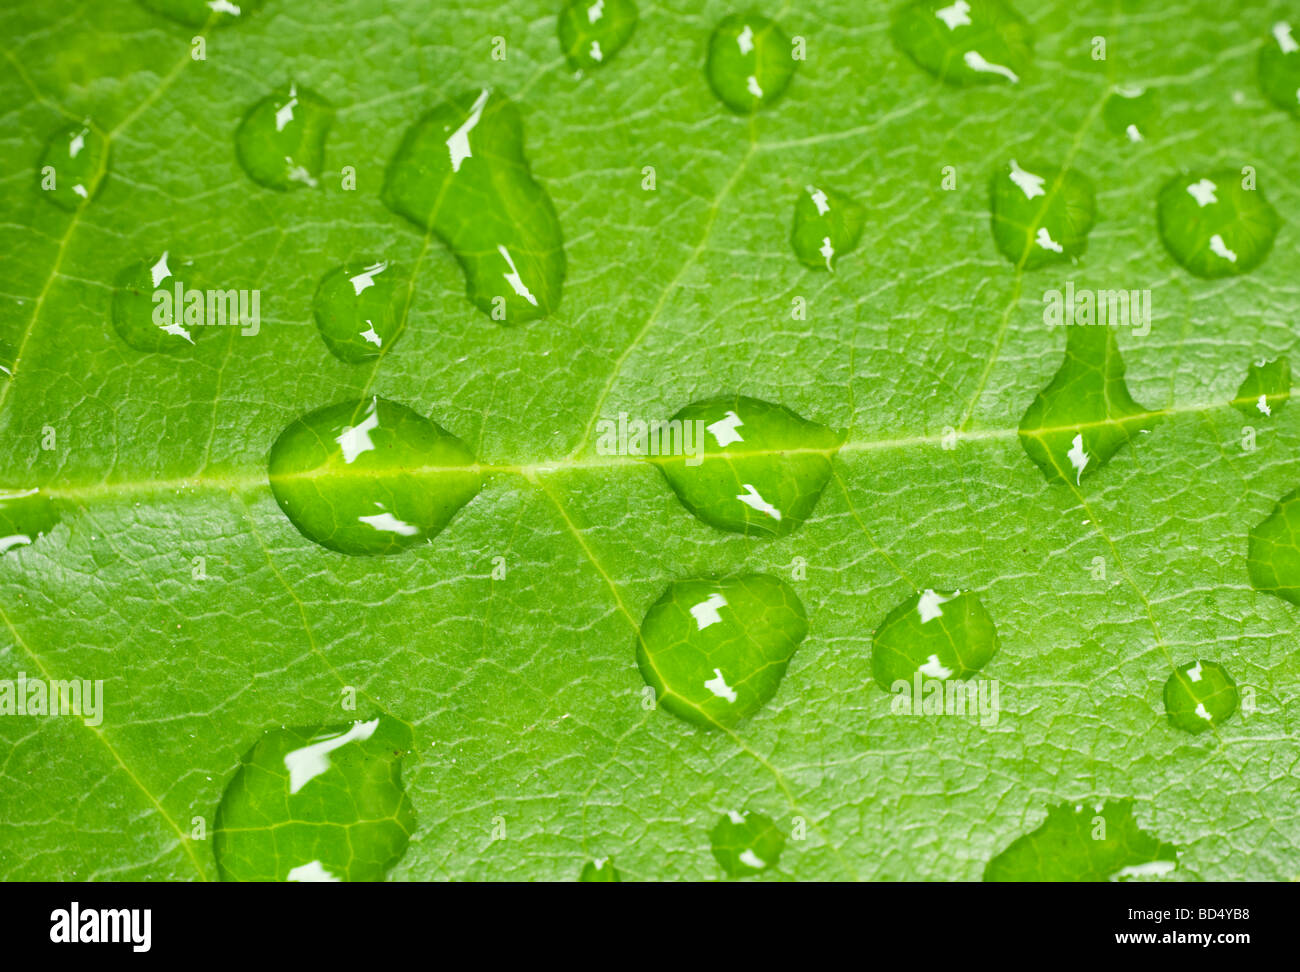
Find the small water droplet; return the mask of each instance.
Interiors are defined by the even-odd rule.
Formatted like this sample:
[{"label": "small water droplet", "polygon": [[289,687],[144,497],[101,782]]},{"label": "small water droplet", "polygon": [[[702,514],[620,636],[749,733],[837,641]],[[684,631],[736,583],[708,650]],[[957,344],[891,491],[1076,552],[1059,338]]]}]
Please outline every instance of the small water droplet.
[{"label": "small water droplet", "polygon": [[333,120],[333,109],[324,99],[301,85],[290,83],[257,102],[246,114],[236,130],[235,147],[240,164],[254,181],[269,188],[286,190],[317,186],[323,162],[325,140]]},{"label": "small water droplet", "polygon": [[111,321],[115,330],[124,342],[137,351],[177,353],[192,347],[205,314],[204,293],[188,276],[193,273],[193,263],[165,250],[160,255],[148,257],[126,266],[116,277],[112,301]]},{"label": "small water droplet", "polygon": [[201,28],[208,25],[218,26],[243,20],[263,6],[266,0],[141,0],[146,7],[190,27]]},{"label": "small water droplet", "polygon": [[1238,694],[1235,683],[1221,665],[1208,661],[1196,661],[1177,668],[1165,683],[1163,695],[1166,712],[1170,722],[1175,727],[1191,733],[1200,733],[1227,720],[1237,708]]},{"label": "small water droplet", "polygon": [[1259,84],[1264,93],[1274,104],[1293,114],[1300,114],[1300,36],[1289,22],[1279,21],[1272,26],[1271,33],[1260,50],[1258,61]]},{"label": "small water droplet", "polygon": [[20,490],[0,488],[0,555],[32,544],[41,536],[49,532],[59,521],[59,515],[54,503],[36,488]]},{"label": "small water droplet", "polygon": [[1282,356],[1271,361],[1260,361],[1249,366],[1247,375],[1232,402],[1233,406],[1249,418],[1259,419],[1272,416],[1289,401],[1291,386],[1291,370],[1288,357]]},{"label": "small water droplet", "polygon": [[[1244,274],[1259,265],[1270,251],[1280,223],[1277,213],[1258,188],[1245,188],[1246,177],[1238,170],[1223,170],[1179,175],[1165,185],[1158,197],[1157,212],[1160,236],[1171,255],[1193,275],[1204,278],[1216,278]],[[1255,175],[1250,175],[1249,184],[1254,187]]]},{"label": "small water droplet", "polygon": [[392,554],[432,539],[481,488],[481,477],[471,453],[458,437],[403,405],[375,397],[366,400],[342,403],[315,411],[289,425],[272,446],[269,462],[270,484],[279,506],[304,536],[332,550],[351,555]]},{"label": "small water droplet", "polygon": [[894,16],[892,34],[895,44],[921,67],[944,82],[958,86],[995,83],[1019,83],[1029,68],[1032,55],[1032,33],[1025,21],[1006,3],[995,0],[913,0],[898,8]]},{"label": "small water droplet", "polygon": [[75,212],[95,195],[107,170],[108,158],[108,143],[96,127],[87,122],[68,125],[55,132],[47,143],[37,172],[38,184],[44,198],[66,210]]},{"label": "small water droplet", "polygon": [[862,235],[866,214],[865,209],[845,194],[810,184],[799,195],[796,201],[792,238],[792,244],[799,261],[811,268],[832,271],[840,258],[856,247]]},{"label": "small water droplet", "polygon": [[707,728],[728,727],[755,713],[775,695],[789,662],[808,630],[804,607],[789,586],[774,577],[756,574],[721,580],[699,579],[675,581],[647,612],[637,640],[636,653],[638,666],[648,685],[655,689],[659,705],[682,719]]},{"label": "small water droplet", "polygon": [[1135,85],[1118,85],[1110,91],[1103,106],[1103,121],[1109,131],[1134,143],[1148,140],[1152,134],[1152,125],[1156,117],[1154,96],[1151,90]]},{"label": "small water droplet", "polygon": [[1295,490],[1281,498],[1268,517],[1250,531],[1248,541],[1247,564],[1252,586],[1258,590],[1278,596],[1294,604],[1300,604],[1300,490]]},{"label": "small water droplet", "polygon": [[722,815],[710,833],[711,847],[713,856],[728,876],[738,878],[754,876],[776,866],[783,851],[786,838],[772,819],[760,813],[748,811],[742,813],[733,811]]},{"label": "small water droplet", "polygon": [[376,358],[390,350],[400,333],[405,290],[399,286],[393,269],[386,261],[373,260],[357,262],[336,268],[321,279],[313,299],[313,314],[320,333],[330,351],[344,362],[357,363]]},{"label": "small water droplet", "polygon": [[793,57],[792,41],[774,21],[754,13],[728,15],[718,24],[710,38],[706,69],[708,81],[716,96],[733,111],[746,114],[771,105],[784,93],[794,75],[797,63]]},{"label": "small water droplet", "polygon": [[891,692],[897,681],[907,682],[909,689],[918,673],[925,680],[968,679],[985,666],[998,648],[996,626],[975,594],[961,591],[944,592],[927,589],[911,596],[888,614],[873,636],[872,663],[873,676],[881,688]]},{"label": "small water droplet", "polygon": [[557,31],[560,47],[570,68],[574,70],[591,69],[607,64],[626,44],[635,30],[638,20],[638,9],[634,0],[568,0],[558,17]]},{"label": "small water droplet", "polygon": [[382,196],[386,206],[424,228],[431,228],[453,252],[466,275],[468,298],[482,311],[501,323],[514,323],[545,317],[558,306],[566,270],[562,231],[548,192],[533,179],[523,148],[523,125],[517,109],[510,101],[483,88],[436,107],[408,130],[386,173]]},{"label": "small water droplet", "polygon": [[615,866],[612,858],[600,858],[588,862],[583,866],[578,881],[583,882],[606,883],[621,883],[621,877]]},{"label": "small water droplet", "polygon": [[380,881],[404,854],[417,819],[401,777],[401,758],[413,745],[409,728],[386,715],[365,721],[327,727],[285,728],[268,731],[244,756],[217,809],[214,825],[214,850],[220,876],[224,881]]},{"label": "small water droplet", "polygon": [[831,474],[831,458],[844,440],[841,434],[821,425],[804,419],[783,406],[743,396],[727,396],[694,403],[682,409],[672,418],[692,440],[695,449],[653,459],[682,503],[699,519],[717,528],[740,533],[779,537],[790,533],[811,514]]},{"label": "small water droplet", "polygon": [[1086,249],[1087,236],[1095,220],[1095,198],[1092,182],[1074,169],[1059,169],[1031,161],[1022,165],[1013,158],[994,173],[990,188],[993,233],[999,250],[1012,263],[1030,270],[1052,263],[1076,260]]}]

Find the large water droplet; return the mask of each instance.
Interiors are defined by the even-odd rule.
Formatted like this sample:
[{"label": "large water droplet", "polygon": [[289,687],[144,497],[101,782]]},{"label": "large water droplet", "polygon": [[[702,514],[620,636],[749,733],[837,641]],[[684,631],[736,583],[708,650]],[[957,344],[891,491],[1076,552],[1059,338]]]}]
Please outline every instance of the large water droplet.
[{"label": "large water droplet", "polygon": [[754,812],[731,812],[722,815],[710,834],[712,854],[727,875],[738,878],[754,876],[776,866],[783,850],[786,838],[770,817]]},{"label": "large water droplet", "polygon": [[582,882],[603,883],[616,883],[621,882],[621,877],[615,866],[612,858],[602,858],[587,862],[583,867],[578,880]]},{"label": "large water droplet", "polygon": [[143,259],[127,266],[116,276],[112,302],[111,321],[118,335],[132,348],[146,352],[177,353],[193,346],[197,327],[205,317],[204,292],[185,277],[192,272],[193,263],[164,250],[160,256]]},{"label": "large water droplet", "polygon": [[758,711],[775,695],[789,662],[808,629],[803,606],[793,591],[781,580],[765,575],[749,575],[725,580],[693,579],[674,582],[647,612],[637,640],[636,653],[638,666],[647,683],[655,689],[659,705],[678,717],[706,728],[729,727]]},{"label": "large water droplet", "polygon": [[267,0],[141,0],[146,7],[190,27],[201,28],[208,25],[218,26],[244,19],[261,8]]},{"label": "large water droplet", "polygon": [[38,184],[44,198],[68,211],[76,211],[96,193],[107,170],[108,158],[108,144],[102,134],[91,123],[68,125],[55,132],[47,142],[38,171]]},{"label": "large water droplet", "polygon": [[783,406],[743,396],[728,396],[695,403],[680,410],[669,423],[679,422],[685,439],[694,445],[680,454],[653,459],[682,503],[702,521],[723,530],[776,537],[790,533],[811,514],[831,474],[831,458],[842,443],[842,435],[816,423],[804,419]]},{"label": "large water droplet", "polygon": [[998,249],[1012,263],[1030,270],[1055,262],[1076,260],[1086,249],[1087,236],[1095,220],[1095,199],[1091,180],[1072,169],[1059,169],[1032,162],[1022,165],[1013,159],[996,172],[991,182],[992,229]]},{"label": "large water droplet", "polygon": [[1273,25],[1270,38],[1265,42],[1259,53],[1258,68],[1260,86],[1266,96],[1275,104],[1293,114],[1300,114],[1300,37],[1289,22],[1279,21]]},{"label": "large water droplet", "polygon": [[1250,365],[1247,375],[1232,402],[1235,408],[1248,417],[1258,419],[1272,416],[1289,401],[1291,386],[1291,370],[1288,357],[1282,356],[1271,361],[1264,360]]},{"label": "large water droplet", "polygon": [[1068,326],[1065,360],[1049,385],[1039,393],[1022,418],[1019,428],[1019,441],[1029,457],[1050,481],[1079,484],[1084,476],[1095,474],[1124,443],[1140,432],[1150,431],[1161,417],[1133,401],[1124,379],[1124,366],[1111,326]]},{"label": "large water droplet", "polygon": [[1255,186],[1256,175],[1231,169],[1181,175],[1168,182],[1158,196],[1157,213],[1160,236],[1172,256],[1193,275],[1205,278],[1216,278],[1244,274],[1259,265],[1270,251],[1280,223],[1276,211]]},{"label": "large water droplet", "polygon": [[266,187],[281,190],[315,187],[323,164],[325,139],[333,120],[333,109],[324,99],[300,85],[292,83],[279,89],[257,103],[245,115],[235,134],[236,153],[241,165],[254,181]]},{"label": "large water droplet", "polygon": [[968,592],[944,592],[927,589],[910,597],[888,614],[873,635],[872,670],[876,681],[881,688],[891,692],[896,682],[903,681],[910,687],[918,674],[927,680],[968,679],[986,665],[998,648],[998,641],[995,624],[975,594]]},{"label": "large water droplet", "polygon": [[357,363],[376,358],[391,348],[402,328],[405,290],[399,286],[392,269],[386,261],[367,261],[336,268],[321,279],[313,299],[313,314],[322,337],[331,352],[343,361]]},{"label": "large water droplet", "polygon": [[1247,564],[1252,586],[1260,591],[1273,594],[1295,604],[1300,604],[1300,489],[1283,496],[1269,516],[1250,531],[1248,541]]},{"label": "large water droplet", "polygon": [[12,490],[0,488],[0,555],[35,542],[38,537],[49,532],[59,522],[59,514],[53,502],[38,489]]},{"label": "large water droplet", "polygon": [[1009,5],[999,0],[913,0],[897,9],[893,22],[892,33],[895,44],[921,67],[941,80],[954,85],[998,83],[1018,83],[1029,68],[1032,52],[1032,34],[1028,25]]},{"label": "large water droplet", "polygon": [[481,477],[471,453],[456,436],[403,405],[375,397],[368,400],[342,403],[315,411],[289,425],[272,446],[269,463],[270,484],[281,509],[306,537],[330,549],[352,555],[392,554],[432,539],[481,488]]},{"label": "large water droplet", "polygon": [[1017,839],[988,863],[983,876],[986,881],[1119,881],[1158,877],[1174,871],[1177,866],[1177,849],[1140,830],[1133,817],[1131,799],[1090,806],[1064,804],[1050,809],[1046,821],[1036,830]]},{"label": "large water droplet", "polygon": [[495,320],[510,324],[546,316],[559,305],[566,267],[561,228],[549,195],[533,178],[524,152],[522,121],[514,104],[486,89],[465,94],[432,110],[408,130],[387,171],[382,194],[386,206],[424,228],[431,228],[454,253],[465,273],[469,300]]},{"label": "large water droplet", "polygon": [[856,247],[861,237],[866,217],[865,209],[849,197],[834,190],[807,185],[796,200],[792,239],[792,244],[799,261],[812,268],[833,271],[838,259]]},{"label": "large water droplet", "polygon": [[708,81],[716,96],[737,113],[749,113],[774,103],[789,85],[797,66],[791,41],[776,23],[760,14],[729,15],[719,23],[710,38],[706,70]]},{"label": "large water droplet", "polygon": [[339,726],[270,730],[245,754],[216,811],[213,840],[220,877],[227,881],[380,881],[405,852],[417,819],[401,778],[401,759],[413,744],[409,727],[386,716]]},{"label": "large water droplet", "polygon": [[632,36],[638,21],[638,9],[634,0],[568,0],[559,14],[557,28],[560,47],[570,67],[575,70],[590,69],[607,64]]},{"label": "large water droplet", "polygon": [[1152,124],[1156,117],[1154,96],[1151,90],[1135,85],[1120,85],[1112,89],[1103,105],[1103,120],[1108,130],[1134,143],[1147,140],[1152,135]]},{"label": "large water droplet", "polygon": [[1221,665],[1208,661],[1196,661],[1177,668],[1165,683],[1163,694],[1166,712],[1171,724],[1177,728],[1193,733],[1203,732],[1226,721],[1237,708],[1238,694],[1235,683]]}]

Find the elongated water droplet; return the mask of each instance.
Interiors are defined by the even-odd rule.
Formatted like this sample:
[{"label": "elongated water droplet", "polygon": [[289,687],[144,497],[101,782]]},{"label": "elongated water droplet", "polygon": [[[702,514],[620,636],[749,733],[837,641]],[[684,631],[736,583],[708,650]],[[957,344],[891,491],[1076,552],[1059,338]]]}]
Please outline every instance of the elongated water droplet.
[{"label": "elongated water droplet", "polygon": [[770,105],[780,98],[791,81],[797,65],[790,39],[775,22],[761,15],[750,13],[726,16],[716,27],[710,39],[706,69],[708,81],[716,96],[733,111],[744,114]]},{"label": "elongated water droplet", "polygon": [[387,715],[370,720],[327,727],[291,728],[268,731],[244,756],[217,809],[214,825],[214,849],[220,876],[224,881],[379,881],[404,854],[417,819],[401,778],[401,759],[412,746],[410,729]]},{"label": "elongated water droplet", "polygon": [[1243,181],[1255,187],[1255,175],[1246,177],[1237,169],[1178,175],[1163,188],[1158,197],[1157,212],[1160,236],[1171,255],[1193,275],[1204,278],[1217,278],[1244,274],[1259,265],[1270,251],[1280,223],[1277,213],[1258,188],[1245,188]]},{"label": "elongated water droplet", "polygon": [[17,352],[15,348],[6,341],[0,339],[0,381],[5,381],[10,380],[13,376],[13,371],[16,364],[17,356]]},{"label": "elongated water droplet", "polygon": [[59,521],[59,514],[54,504],[47,495],[35,488],[18,490],[0,488],[0,555],[32,544],[42,535],[48,533]]},{"label": "elongated water droplet", "polygon": [[367,400],[343,403],[315,411],[289,425],[272,446],[269,463],[269,481],[279,506],[304,536],[330,549],[352,555],[392,554],[432,539],[481,488],[481,477],[472,455],[458,437],[403,405],[375,397]]},{"label": "elongated water droplet", "polygon": [[896,9],[891,32],[895,45],[921,67],[941,80],[954,85],[1001,83],[1018,83],[1029,69],[1032,53],[1032,34],[1026,22],[1007,4],[998,0],[913,0]]},{"label": "elongated water droplet", "polygon": [[558,306],[566,270],[562,231],[549,195],[533,178],[523,148],[523,125],[516,107],[508,100],[486,89],[466,94],[432,110],[408,130],[387,171],[382,197],[389,209],[436,233],[452,251],[466,275],[468,299],[494,320],[509,324],[544,317]]},{"label": "elongated water droplet", "polygon": [[1249,366],[1247,375],[1231,404],[1249,418],[1260,419],[1274,416],[1289,400],[1291,388],[1291,370],[1288,357],[1282,356],[1271,361],[1260,361]]},{"label": "elongated water droplet", "polygon": [[634,0],[568,0],[559,14],[557,28],[560,47],[570,68],[576,70],[596,68],[608,63],[626,44],[635,30],[638,19],[638,9]]},{"label": "elongated water droplet", "polygon": [[1082,478],[1098,471],[1123,444],[1141,432],[1149,432],[1162,417],[1133,401],[1124,379],[1124,366],[1111,326],[1068,326],[1065,360],[1049,385],[1039,393],[1022,418],[1019,428],[1019,441],[1029,457],[1050,481],[1079,484]]},{"label": "elongated water droplet", "polygon": [[1295,24],[1285,21],[1280,21],[1273,24],[1270,35],[1260,50],[1258,61],[1259,83],[1265,95],[1276,105],[1293,114],[1300,114],[1300,31],[1300,21]]},{"label": "elongated water droplet", "polygon": [[127,265],[116,277],[112,303],[111,319],[114,328],[123,341],[136,350],[150,352],[178,353],[193,347],[206,311],[204,291],[192,280],[193,263],[168,251]]},{"label": "elongated water droplet", "polygon": [[901,680],[911,689],[916,675],[926,680],[968,679],[986,665],[998,648],[998,641],[995,624],[975,594],[968,592],[944,592],[927,589],[910,597],[888,614],[873,635],[872,668],[877,685],[891,692]]},{"label": "elongated water droplet", "polygon": [[1156,116],[1154,95],[1150,90],[1134,85],[1120,85],[1111,90],[1103,106],[1103,121],[1109,131],[1134,143],[1148,140],[1152,134],[1152,125]]},{"label": "elongated water droplet", "polygon": [[313,314],[321,336],[332,353],[343,361],[357,363],[376,358],[390,350],[400,333],[406,289],[396,280],[394,269],[385,261],[373,260],[354,263],[334,269],[320,281],[313,300]]},{"label": "elongated water droplet", "polygon": [[1051,263],[1076,260],[1086,249],[1087,236],[1095,220],[1095,199],[1091,180],[1072,169],[1059,169],[1034,162],[1022,164],[1013,159],[996,171],[991,182],[992,230],[998,248],[1011,263],[1031,270]]},{"label": "elongated water droplet", "polygon": [[1165,683],[1163,695],[1166,712],[1170,723],[1175,727],[1191,733],[1201,733],[1226,721],[1237,708],[1238,694],[1235,683],[1222,666],[1211,661],[1196,661],[1177,668]]},{"label": "elongated water droplet", "polygon": [[1263,592],[1273,594],[1300,606],[1300,489],[1283,496],[1269,516],[1249,532],[1247,559],[1249,576],[1253,587]]},{"label": "elongated water droplet", "polygon": [[188,26],[198,28],[206,26],[210,23],[214,26],[238,22],[245,19],[263,6],[266,0],[142,0],[143,4],[150,9]]},{"label": "elongated water droplet", "polygon": [[243,118],[235,134],[236,153],[241,165],[254,181],[269,188],[284,190],[316,187],[323,163],[325,140],[333,120],[333,109],[324,99],[301,85],[291,82],[255,104]]},{"label": "elongated water droplet", "polygon": [[76,211],[94,196],[101,184],[108,166],[108,144],[99,130],[88,122],[68,125],[55,132],[47,143],[37,172],[38,184],[44,198],[68,211]]},{"label": "elongated water droplet", "polygon": [[988,863],[984,873],[984,881],[1123,881],[1164,876],[1177,868],[1177,848],[1139,829],[1133,817],[1131,799],[1097,805],[1065,804],[1049,809],[1045,822],[1036,830],[1017,839]]},{"label": "elongated water droplet", "polygon": [[710,834],[711,846],[713,856],[728,876],[738,878],[754,876],[777,866],[787,838],[770,817],[754,812],[730,812],[722,815]]},{"label": "elongated water droplet", "polygon": [[782,581],[764,574],[720,580],[698,579],[673,582],[646,614],[636,643],[637,664],[648,685],[655,689],[660,706],[682,719],[707,728],[729,727],[758,711],[775,695],[790,660],[808,630],[803,606],[793,591]]},{"label": "elongated water droplet", "polygon": [[586,863],[583,867],[578,880],[582,882],[605,883],[617,883],[621,881],[621,877],[615,866],[612,858],[600,858]]},{"label": "elongated water droplet", "polygon": [[861,237],[866,217],[865,209],[849,197],[837,191],[809,184],[800,194],[796,201],[792,238],[792,244],[799,261],[812,268],[833,271],[838,260],[856,247]]},{"label": "elongated water droplet", "polygon": [[680,423],[682,439],[692,445],[681,454],[653,459],[684,506],[704,522],[723,530],[776,537],[790,533],[811,514],[831,474],[831,458],[842,443],[842,434],[802,418],[785,407],[744,396],[729,396],[695,403],[680,410],[669,423]]}]

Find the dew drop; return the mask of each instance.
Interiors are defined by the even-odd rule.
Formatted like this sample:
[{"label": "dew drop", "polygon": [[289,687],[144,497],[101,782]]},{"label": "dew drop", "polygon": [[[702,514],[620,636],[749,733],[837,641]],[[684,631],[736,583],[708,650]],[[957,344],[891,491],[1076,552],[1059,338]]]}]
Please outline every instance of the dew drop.
[{"label": "dew drop", "polygon": [[606,883],[621,883],[621,877],[615,866],[612,858],[601,858],[587,862],[580,871],[579,882]]},{"label": "dew drop", "polygon": [[1288,357],[1282,356],[1271,361],[1264,360],[1249,366],[1247,375],[1231,404],[1249,418],[1259,419],[1273,416],[1289,399],[1291,387],[1291,370]]},{"label": "dew drop", "polygon": [[333,109],[323,98],[300,85],[291,82],[255,104],[246,114],[236,130],[235,139],[236,154],[242,167],[255,182],[268,188],[286,190],[317,186],[323,162],[325,140],[333,120]]},{"label": "dew drop", "polygon": [[792,245],[799,261],[811,268],[832,271],[840,258],[857,246],[862,234],[866,216],[865,209],[849,197],[832,189],[823,188],[809,184],[799,195],[796,201],[792,238]]},{"label": "dew drop", "polygon": [[305,881],[328,882],[381,880],[405,852],[417,819],[401,777],[401,757],[412,748],[409,727],[383,715],[372,720],[327,727],[285,728],[268,731],[244,756],[217,809],[214,826],[214,851],[222,881]]},{"label": "dew drop", "polygon": [[891,34],[897,47],[925,70],[947,83],[959,86],[996,83],[1019,83],[1029,69],[1032,53],[1032,34],[1028,25],[1009,5],[999,0],[913,0],[896,9]]},{"label": "dew drop", "polygon": [[543,318],[558,306],[566,270],[562,231],[548,192],[533,179],[523,148],[523,125],[517,109],[510,101],[485,89],[465,94],[432,110],[408,130],[387,170],[382,196],[386,206],[424,228],[431,228],[454,253],[466,276],[468,298],[481,310],[503,324]]},{"label": "dew drop", "polygon": [[593,69],[608,63],[627,43],[637,26],[638,10],[634,0],[569,0],[559,14],[557,28],[560,47],[570,68],[574,70]]},{"label": "dew drop", "polygon": [[400,333],[405,292],[398,284],[392,267],[384,260],[361,261],[336,268],[320,280],[313,301],[313,315],[322,337],[331,352],[345,362],[358,363],[374,359],[390,350]]},{"label": "dew drop", "polygon": [[261,8],[267,0],[141,0],[146,7],[190,27],[201,28],[210,24],[217,26],[237,22],[244,19]]},{"label": "dew drop", "polygon": [[304,536],[332,550],[351,555],[392,554],[432,539],[481,488],[481,477],[473,456],[458,437],[403,405],[375,397],[366,400],[342,403],[315,411],[289,425],[272,446],[269,462],[270,485],[282,510]]},{"label": "dew drop", "polygon": [[1152,123],[1156,116],[1153,93],[1148,89],[1133,85],[1120,85],[1111,90],[1103,106],[1103,121],[1109,131],[1133,143],[1149,140],[1152,133]]},{"label": "dew drop", "polygon": [[1238,694],[1235,683],[1221,665],[1208,661],[1196,661],[1177,668],[1165,683],[1163,692],[1165,709],[1170,722],[1175,727],[1191,733],[1200,733],[1227,720],[1237,708]]},{"label": "dew drop", "polygon": [[186,277],[193,272],[193,263],[168,251],[127,265],[116,277],[112,301],[111,321],[115,330],[124,342],[137,351],[177,353],[192,347],[197,333],[196,328],[205,319],[204,292]]},{"label": "dew drop", "polygon": [[729,877],[740,878],[754,876],[776,866],[783,851],[786,838],[771,818],[756,812],[731,812],[722,815],[710,833],[711,847],[714,858]]},{"label": "dew drop", "polygon": [[55,132],[47,143],[37,172],[38,184],[44,198],[66,210],[74,212],[94,196],[101,184],[107,169],[109,144],[97,128],[88,122],[68,125]]},{"label": "dew drop", "polygon": [[1095,200],[1092,182],[1074,169],[1059,169],[1033,162],[1022,164],[1013,159],[994,173],[990,188],[993,234],[998,248],[1011,263],[1030,270],[1052,263],[1077,260],[1086,249],[1087,236],[1095,220]]},{"label": "dew drop", "polygon": [[1300,606],[1300,490],[1295,490],[1285,496],[1278,502],[1269,516],[1250,531],[1248,539],[1247,564],[1252,586],[1259,591],[1275,595]]},{"label": "dew drop", "polygon": [[718,24],[710,38],[706,69],[709,84],[716,96],[735,112],[747,114],[770,105],[781,97],[794,75],[797,63],[793,57],[792,42],[775,22],[755,13],[728,15]]},{"label": "dew drop", "polygon": [[774,577],[756,574],[723,580],[695,579],[673,582],[646,614],[637,640],[636,659],[645,681],[654,689],[660,706],[682,719],[707,728],[730,727],[755,713],[775,695],[789,662],[808,630],[804,607],[789,586]]},{"label": "dew drop", "polygon": [[998,642],[995,624],[975,594],[968,592],[944,592],[927,589],[911,596],[888,614],[873,636],[872,664],[873,676],[881,688],[891,692],[896,682],[903,681],[910,687],[918,673],[924,680],[968,679],[985,666],[997,650]]},{"label": "dew drop", "polygon": [[1247,273],[1261,263],[1270,251],[1280,223],[1277,213],[1258,188],[1245,188],[1247,179],[1239,170],[1224,170],[1178,175],[1163,188],[1158,197],[1157,214],[1160,236],[1171,255],[1193,275],[1204,278],[1217,278]]},{"label": "dew drop", "polygon": [[41,536],[49,532],[59,521],[59,514],[53,502],[37,488],[21,490],[0,489],[0,555],[32,544]]},{"label": "dew drop", "polygon": [[1259,83],[1264,94],[1277,106],[1293,114],[1300,115],[1300,36],[1289,22],[1279,21],[1272,26],[1271,34],[1260,50],[1258,61]]}]

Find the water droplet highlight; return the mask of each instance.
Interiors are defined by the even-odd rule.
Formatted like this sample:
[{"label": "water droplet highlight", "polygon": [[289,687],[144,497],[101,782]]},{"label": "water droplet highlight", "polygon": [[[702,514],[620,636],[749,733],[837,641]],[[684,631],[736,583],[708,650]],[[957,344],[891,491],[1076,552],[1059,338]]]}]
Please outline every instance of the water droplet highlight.
[{"label": "water droplet highlight", "polygon": [[1289,22],[1279,21],[1272,26],[1270,36],[1261,48],[1258,59],[1258,73],[1260,86],[1266,97],[1276,105],[1294,115],[1300,114],[1300,36]]},{"label": "water droplet highlight", "polygon": [[777,866],[784,847],[786,838],[770,817],[754,812],[731,812],[723,814],[710,833],[711,847],[714,858],[728,876],[735,878],[751,877]]},{"label": "water droplet highlight", "polygon": [[59,521],[59,515],[54,503],[37,488],[18,490],[0,488],[0,555],[32,544],[41,536],[49,532]]},{"label": "water droplet highlight", "polygon": [[194,346],[197,325],[202,323],[205,314],[204,291],[185,277],[193,272],[193,263],[164,250],[160,255],[148,257],[124,268],[116,277],[111,310],[111,322],[119,337],[133,349],[144,352],[178,353]]},{"label": "water droplet highlight", "polygon": [[291,82],[255,104],[246,114],[236,130],[235,144],[238,160],[250,178],[262,186],[283,191],[317,186],[323,162],[325,141],[333,120],[333,109],[324,99],[301,85]]},{"label": "water droplet highlight", "polygon": [[1026,22],[1006,3],[996,0],[913,0],[896,9],[891,32],[896,46],[922,68],[944,82],[958,86],[999,83],[1019,83],[1029,68],[1032,55],[1032,34]]},{"label": "water droplet highlight", "polygon": [[1120,85],[1111,90],[1103,106],[1103,120],[1108,130],[1132,143],[1145,141],[1152,135],[1152,125],[1156,117],[1153,93],[1148,89],[1133,85]]},{"label": "water droplet highlight", "polygon": [[88,123],[65,126],[54,133],[46,144],[37,173],[39,187],[44,198],[67,211],[74,212],[94,196],[101,184],[107,169],[108,157],[108,143],[96,127]]},{"label": "water droplet highlight", "polygon": [[1248,539],[1247,564],[1252,586],[1259,591],[1275,595],[1300,606],[1300,489],[1283,496],[1269,516],[1250,531]]},{"label": "water droplet highlight", "polygon": [[970,592],[945,592],[928,589],[911,596],[888,614],[873,636],[872,663],[873,677],[883,690],[892,691],[896,682],[904,681],[910,689],[918,673],[923,679],[944,680],[951,678],[962,680],[970,678],[987,664],[998,648],[996,626],[976,595]]},{"label": "water droplet highlight", "polygon": [[592,69],[608,63],[626,44],[635,30],[638,20],[638,9],[634,0],[568,0],[558,17],[557,31],[560,47],[570,68],[574,70]]},{"label": "water droplet highlight", "polygon": [[266,0],[141,0],[147,8],[190,27],[201,28],[208,25],[219,26],[243,20],[263,6]]},{"label": "water droplet highlight", "polygon": [[579,882],[602,883],[621,883],[621,877],[615,866],[612,858],[600,858],[586,863],[583,867],[578,878]]},{"label": "water droplet highlight", "polygon": [[399,335],[403,322],[403,308],[406,292],[398,283],[393,269],[386,261],[372,260],[347,265],[335,269],[321,279],[313,299],[313,315],[321,335],[330,351],[344,362],[358,363],[374,359],[390,350]]},{"label": "water droplet highlight", "polygon": [[1231,404],[1248,418],[1258,419],[1271,417],[1289,401],[1291,386],[1291,370],[1288,357],[1282,356],[1271,361],[1260,361],[1249,366],[1247,375]]},{"label": "water droplet highlight", "polygon": [[747,114],[768,106],[778,100],[788,86],[796,70],[791,40],[774,21],[757,14],[729,15],[718,24],[710,38],[706,69],[709,84],[716,96],[735,112]]},{"label": "water droplet highlight", "polygon": [[796,201],[792,238],[792,245],[799,261],[810,268],[833,271],[837,261],[857,246],[862,234],[866,216],[865,209],[845,194],[809,184],[800,194]]},{"label": "water droplet highlight", "polygon": [[1021,163],[1012,159],[994,174],[990,190],[993,234],[999,250],[1013,264],[1031,270],[1052,263],[1076,260],[1086,249],[1087,236],[1095,220],[1095,197],[1091,181],[1074,169],[1059,169],[1034,162]]},{"label": "water droplet highlight", "polygon": [[1235,683],[1221,665],[1208,661],[1196,661],[1176,668],[1164,685],[1163,698],[1168,719],[1173,726],[1191,733],[1201,733],[1226,721],[1237,708],[1238,694]]},{"label": "water droplet highlight", "polygon": [[1269,253],[1280,224],[1276,211],[1257,188],[1245,188],[1244,182],[1254,185],[1255,175],[1244,176],[1239,170],[1227,169],[1177,176],[1162,189],[1156,202],[1160,237],[1175,260],[1193,275],[1204,278],[1218,278],[1244,274],[1258,266]]}]

